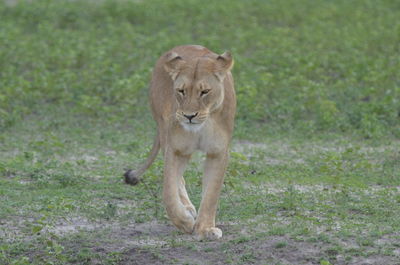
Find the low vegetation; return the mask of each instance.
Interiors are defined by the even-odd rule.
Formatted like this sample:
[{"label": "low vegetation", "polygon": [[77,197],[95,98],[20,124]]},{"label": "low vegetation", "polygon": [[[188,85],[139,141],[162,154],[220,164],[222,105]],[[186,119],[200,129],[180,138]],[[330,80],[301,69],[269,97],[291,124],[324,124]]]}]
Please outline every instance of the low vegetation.
[{"label": "low vegetation", "polygon": [[[399,54],[400,6],[397,1],[326,1],[322,0],[248,1],[157,1],[60,1],[39,0],[35,1],[3,1],[0,6],[0,264],[360,264],[400,264],[400,97]],[[132,188],[122,183],[124,168],[134,168],[145,159],[154,135],[154,125],[147,104],[147,87],[152,66],[160,54],[174,46],[187,43],[200,44],[220,53],[227,49],[231,50],[236,61],[234,71],[238,101],[238,112],[229,168],[221,198],[217,224],[225,232],[222,241],[198,242],[190,236],[179,233],[168,221],[161,203],[162,160],[158,159],[145,175],[142,183]],[[189,194],[197,207],[200,201],[202,154],[195,157],[186,174]]]}]

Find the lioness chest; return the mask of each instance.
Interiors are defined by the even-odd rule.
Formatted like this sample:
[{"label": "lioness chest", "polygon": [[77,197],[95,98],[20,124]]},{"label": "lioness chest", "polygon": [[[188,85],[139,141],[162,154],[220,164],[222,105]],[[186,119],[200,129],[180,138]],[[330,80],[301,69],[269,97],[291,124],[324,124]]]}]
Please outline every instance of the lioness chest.
[{"label": "lioness chest", "polygon": [[167,142],[167,146],[175,151],[183,155],[189,155],[198,150],[210,154],[216,154],[224,151],[227,145],[228,137],[224,131],[220,129],[218,124],[214,120],[210,118],[202,127],[195,131],[187,130],[179,123],[173,123]]}]

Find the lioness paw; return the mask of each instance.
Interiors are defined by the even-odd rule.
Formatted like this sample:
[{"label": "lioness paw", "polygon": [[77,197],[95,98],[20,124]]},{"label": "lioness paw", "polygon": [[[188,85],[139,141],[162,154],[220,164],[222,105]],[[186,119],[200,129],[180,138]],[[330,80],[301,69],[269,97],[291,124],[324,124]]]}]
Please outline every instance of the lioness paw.
[{"label": "lioness paw", "polygon": [[189,211],[185,210],[184,214],[180,216],[170,216],[170,219],[175,226],[180,230],[185,233],[191,234],[193,232],[195,223],[195,220],[191,213]]},{"label": "lioness paw", "polygon": [[216,227],[210,227],[212,228],[207,228],[203,230],[199,231],[196,231],[195,233],[198,240],[217,240],[221,238],[222,238],[222,230]]},{"label": "lioness paw", "polygon": [[194,219],[197,217],[197,213],[195,207],[193,206],[186,206],[186,210],[191,214]]}]

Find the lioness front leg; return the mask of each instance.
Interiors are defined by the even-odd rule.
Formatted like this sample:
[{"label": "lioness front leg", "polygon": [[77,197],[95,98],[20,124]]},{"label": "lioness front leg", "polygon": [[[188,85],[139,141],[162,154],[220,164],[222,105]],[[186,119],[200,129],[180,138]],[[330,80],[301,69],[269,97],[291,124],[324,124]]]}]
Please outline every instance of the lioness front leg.
[{"label": "lioness front leg", "polygon": [[[190,155],[178,155],[171,150],[167,150],[165,164],[164,172],[163,195],[163,199],[168,216],[174,225],[181,230],[187,233],[192,233],[194,228],[195,218],[193,214],[187,206],[192,205],[187,195],[186,190],[182,184],[182,176],[185,169],[186,165],[190,158]],[[182,199],[188,199],[183,201]]]},{"label": "lioness front leg", "polygon": [[197,215],[197,214],[195,206],[194,206],[190,200],[190,199],[186,190],[184,177],[182,175],[179,188],[179,194],[181,201],[186,208],[192,215],[195,219]]},{"label": "lioness front leg", "polygon": [[223,182],[227,161],[227,152],[219,154],[207,154],[205,165],[203,180],[203,188],[201,205],[200,205],[198,217],[195,224],[195,234],[200,239],[218,239],[222,237],[222,232],[219,228],[215,227],[215,220],[219,197]]}]

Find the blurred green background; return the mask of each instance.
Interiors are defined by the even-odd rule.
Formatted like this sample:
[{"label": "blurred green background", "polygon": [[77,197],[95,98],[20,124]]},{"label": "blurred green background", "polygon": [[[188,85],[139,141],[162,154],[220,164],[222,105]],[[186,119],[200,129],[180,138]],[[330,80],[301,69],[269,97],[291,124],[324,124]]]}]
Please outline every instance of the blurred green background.
[{"label": "blurred green background", "polygon": [[234,73],[238,101],[237,124],[237,137],[246,137],[251,130],[266,134],[293,133],[302,135],[334,133],[342,133],[365,138],[400,137],[400,2],[396,0],[325,0],[314,1],[302,0],[197,1],[160,0],[138,1],[62,1],[36,0],[32,1],[1,1],[0,7],[0,129],[4,130],[24,120],[28,115],[45,112],[62,111],[63,115],[77,115],[115,122],[128,122],[133,119],[152,124],[147,101],[147,91],[151,70],[158,57],[167,50],[177,45],[188,44],[200,44],[218,53],[231,50],[235,59]]}]

